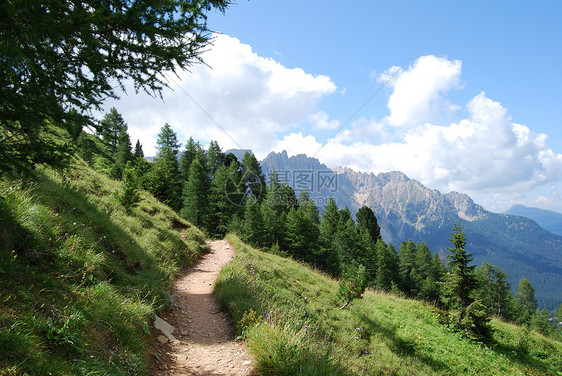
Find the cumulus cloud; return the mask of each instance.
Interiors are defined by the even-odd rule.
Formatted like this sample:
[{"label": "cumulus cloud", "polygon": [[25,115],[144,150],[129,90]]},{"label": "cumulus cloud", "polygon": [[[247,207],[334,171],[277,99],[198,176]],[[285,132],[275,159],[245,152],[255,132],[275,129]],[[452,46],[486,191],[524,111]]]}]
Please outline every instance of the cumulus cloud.
[{"label": "cumulus cloud", "polygon": [[393,126],[409,126],[441,118],[445,114],[456,109],[443,99],[442,95],[451,89],[460,87],[460,78],[462,63],[458,60],[451,61],[445,58],[429,55],[418,58],[413,66],[404,71],[399,67],[393,66],[380,75],[379,82],[386,82],[393,90],[388,102],[390,113],[387,119],[388,123]]},{"label": "cumulus cloud", "polygon": [[[361,119],[342,131],[318,152],[316,157],[333,168],[341,165],[375,173],[395,170],[399,170],[431,187],[447,192],[453,190],[490,198],[520,199],[531,189],[559,180],[562,175],[562,154],[556,153],[547,146],[547,135],[534,133],[528,126],[514,122],[506,109],[499,102],[488,98],[484,92],[478,94],[462,107],[468,115],[456,121],[437,121],[443,117],[432,113],[442,111],[443,105],[459,108],[447,102],[445,95],[449,89],[459,87],[461,68],[461,62],[433,56],[420,57],[406,72],[397,74],[393,66],[380,79],[396,74],[391,85],[393,89],[388,102],[390,115],[381,121]],[[322,146],[316,139],[294,132],[277,144],[276,149],[285,148],[294,153],[310,153]],[[398,125],[401,131],[396,133]]]},{"label": "cumulus cloud", "polygon": [[[345,144],[339,139],[327,145],[318,153],[324,161],[333,167],[341,164],[358,168],[364,171],[379,172],[399,170],[431,187],[446,191],[454,190],[468,193],[479,192],[524,192],[536,186],[558,180],[562,174],[562,154],[557,154],[547,147],[547,135],[534,133],[526,126],[512,122],[505,108],[500,103],[490,99],[482,92],[473,98],[466,106],[469,116],[461,121],[447,125],[440,125],[428,123],[409,129],[401,139],[379,144],[370,143],[365,137],[360,141],[358,136],[353,143]],[[380,123],[373,123],[372,126],[380,127]]]},{"label": "cumulus cloud", "polygon": [[328,115],[325,111],[321,111],[310,115],[308,119],[311,124],[313,125],[313,129],[318,130],[331,130],[336,129],[340,127],[340,122],[337,120],[330,120]]},{"label": "cumulus cloud", "polygon": [[153,154],[156,134],[167,121],[178,134],[182,140],[190,136],[202,140],[216,139],[224,149],[235,147],[252,148],[258,155],[267,153],[275,146],[279,133],[293,129],[301,121],[306,121],[309,116],[316,111],[316,105],[321,97],[336,91],[336,86],[328,76],[308,74],[299,68],[287,68],[271,58],[260,57],[247,45],[234,38],[224,35],[216,35],[213,47],[202,56],[206,64],[192,67],[191,72],[185,71],[176,76],[168,75],[171,90],[164,90],[162,101],[143,94],[123,96],[119,103],[111,102],[108,106],[116,106],[128,123],[132,139],[140,138],[146,153]]}]

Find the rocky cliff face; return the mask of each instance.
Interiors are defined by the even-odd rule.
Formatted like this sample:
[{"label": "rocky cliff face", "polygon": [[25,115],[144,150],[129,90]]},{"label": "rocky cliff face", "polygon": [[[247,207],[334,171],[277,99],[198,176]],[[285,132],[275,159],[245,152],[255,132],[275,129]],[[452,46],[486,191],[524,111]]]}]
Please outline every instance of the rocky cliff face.
[{"label": "rocky cliff face", "polygon": [[[417,242],[425,241],[434,252],[446,253],[450,244],[448,239],[454,223],[461,220],[468,240],[467,250],[474,255],[475,264],[486,261],[499,266],[510,275],[509,281],[515,287],[521,277],[528,278],[535,287],[539,301],[546,306],[553,307],[561,301],[562,291],[562,238],[543,229],[531,219],[489,212],[474,202],[468,195],[456,192],[444,194],[428,187],[398,171],[375,174],[357,172],[347,168],[330,169],[315,158],[309,158],[302,154],[289,158],[286,152],[269,154],[261,165],[266,176],[274,170],[288,178],[284,181],[298,191],[307,184],[299,184],[299,175],[309,174],[312,184],[308,190],[321,208],[330,196],[334,197],[340,208],[348,206],[354,214],[361,206],[368,206],[374,211],[380,226],[383,239],[398,246],[409,238]],[[322,178],[332,178],[335,184],[321,186]]]}]

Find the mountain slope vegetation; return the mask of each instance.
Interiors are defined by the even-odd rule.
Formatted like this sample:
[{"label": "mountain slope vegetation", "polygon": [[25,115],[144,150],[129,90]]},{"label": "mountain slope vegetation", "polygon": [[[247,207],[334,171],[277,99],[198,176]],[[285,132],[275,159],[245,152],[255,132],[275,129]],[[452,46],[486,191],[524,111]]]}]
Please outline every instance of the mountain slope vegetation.
[{"label": "mountain slope vegetation", "polygon": [[527,217],[537,222],[541,226],[551,232],[558,235],[562,236],[562,213],[554,212],[554,211],[531,207],[527,207],[523,205],[513,205],[510,209],[505,212],[505,214],[517,216],[522,216]]},{"label": "mountain slope vegetation", "polygon": [[448,315],[435,306],[385,293],[368,290],[362,300],[355,300],[344,309],[339,309],[342,302],[337,293],[338,283],[300,263],[251,248],[234,236],[227,237],[238,250],[236,258],[221,271],[215,290],[220,305],[234,315],[240,335],[245,336],[257,360],[257,370],[264,375],[447,375],[451,374],[484,375],[508,374],[513,375],[560,375],[562,367],[562,343],[516,326],[492,318],[493,339],[486,344],[465,338],[459,333],[451,330],[447,324]]},{"label": "mountain slope vegetation", "polygon": [[169,286],[181,268],[193,262],[206,248],[203,233],[145,192],[141,192],[138,206],[126,209],[119,200],[120,183],[90,168],[81,159],[75,159],[66,171],[60,173],[50,169],[38,169],[34,175],[24,178],[2,177],[0,184],[0,374],[15,375],[48,375],[110,374],[114,375],[147,374],[147,358],[153,356],[147,350],[148,323],[154,312],[170,306]]},{"label": "mountain slope vegetation", "polygon": [[[536,289],[536,295],[541,305],[553,309],[562,302],[562,237],[547,231],[528,218],[490,212],[474,202],[468,195],[455,192],[444,194],[428,187],[398,171],[375,174],[362,173],[346,168],[331,170],[316,159],[301,155],[289,157],[286,152],[276,153],[271,152],[262,162],[263,172],[267,176],[273,171],[287,178],[283,181],[297,191],[307,189],[312,200],[321,207],[333,196],[339,208],[348,207],[354,214],[362,205],[371,208],[376,215],[383,239],[396,245],[411,239],[415,242],[425,242],[433,253],[446,253],[448,235],[454,222],[462,221],[468,240],[468,248],[477,264],[485,261],[501,267],[508,275],[508,281],[514,288],[521,278],[527,278]],[[330,190],[320,186],[321,179],[332,174],[335,182]],[[298,177],[307,174],[314,178],[309,186],[299,185]]]}]

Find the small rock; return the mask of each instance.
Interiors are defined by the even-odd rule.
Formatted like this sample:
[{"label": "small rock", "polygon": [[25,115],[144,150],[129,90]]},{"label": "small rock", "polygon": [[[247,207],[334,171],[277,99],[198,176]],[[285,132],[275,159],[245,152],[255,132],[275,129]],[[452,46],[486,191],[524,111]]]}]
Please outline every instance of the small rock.
[{"label": "small rock", "polygon": [[155,315],[154,327],[162,332],[167,338],[171,340],[175,340],[176,339],[172,334],[175,329],[172,325],[167,322],[159,317],[159,316]]},{"label": "small rock", "polygon": [[243,365],[250,365],[251,363],[251,361],[245,361],[244,360]]},{"label": "small rock", "polygon": [[167,343],[168,342],[168,338],[164,337],[166,336],[161,335],[157,337],[158,341],[163,344]]}]

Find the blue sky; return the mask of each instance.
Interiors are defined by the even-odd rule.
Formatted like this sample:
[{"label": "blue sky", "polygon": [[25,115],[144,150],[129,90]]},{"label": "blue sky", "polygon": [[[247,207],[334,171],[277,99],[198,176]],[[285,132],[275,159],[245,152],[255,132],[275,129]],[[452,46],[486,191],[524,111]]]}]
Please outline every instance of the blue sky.
[{"label": "blue sky", "polygon": [[[171,90],[164,91],[164,102],[141,95],[125,95],[121,101],[107,103],[120,111],[128,123],[132,137],[140,139],[147,154],[152,153],[156,132],[168,121],[183,139],[192,136],[204,143],[216,138],[224,149],[235,147],[252,148],[260,158],[272,150],[312,154],[331,167],[342,165],[369,172],[400,170],[430,187],[446,192],[454,190],[469,194],[488,209],[501,212],[516,203],[562,211],[562,133],[560,126],[562,95],[562,3],[555,1],[518,2],[496,1],[345,1],[241,0],[228,8],[225,14],[209,14],[208,27],[218,32],[214,45],[203,57],[209,66],[199,66],[170,79]],[[317,151],[334,134],[331,143]]]}]

